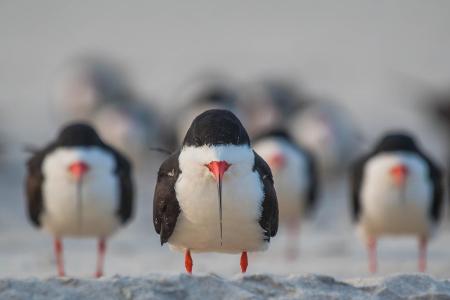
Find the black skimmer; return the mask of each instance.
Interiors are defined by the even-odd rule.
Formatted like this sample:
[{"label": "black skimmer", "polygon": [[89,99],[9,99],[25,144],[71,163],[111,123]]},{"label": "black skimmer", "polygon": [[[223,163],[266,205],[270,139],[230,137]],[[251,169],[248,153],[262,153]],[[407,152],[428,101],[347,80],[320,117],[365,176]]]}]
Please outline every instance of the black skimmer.
[{"label": "black skimmer", "polygon": [[315,160],[309,152],[302,148],[294,142],[286,130],[280,129],[275,129],[255,137],[252,141],[254,149],[268,164],[271,168],[277,193],[279,212],[279,218],[280,224],[284,224],[290,233],[289,242],[287,249],[287,256],[290,260],[296,258],[298,252],[297,245],[298,231],[302,218],[314,208],[316,203],[319,183]]},{"label": "black skimmer", "polygon": [[443,187],[441,171],[435,163],[423,152],[410,135],[403,133],[391,133],[384,136],[370,153],[362,157],[354,166],[352,176],[352,213],[359,232],[367,244],[369,255],[369,268],[371,272],[375,272],[377,268],[376,255],[376,240],[383,235],[416,235],[419,240],[419,271],[426,271],[426,248],[428,240],[435,228],[440,217],[443,198]]},{"label": "black skimmer", "polygon": [[168,242],[172,249],[185,251],[185,266],[188,273],[192,272],[192,261],[191,252],[208,252],[241,253],[241,271],[245,273],[248,263],[247,252],[266,250],[271,237],[275,236],[278,228],[278,208],[271,170],[264,160],[252,150],[248,134],[237,117],[232,112],[224,110],[208,110],[195,118],[186,135],[181,149],[169,157],[160,167],[154,197],[153,219],[156,232],[160,235],[161,245]]},{"label": "black skimmer", "polygon": [[328,102],[317,102],[308,105],[293,116],[290,121],[290,127],[293,138],[311,152],[317,159],[318,164],[321,177],[328,178],[341,174],[345,171],[358,155],[360,151],[361,140],[359,132],[355,127],[349,114],[344,108],[334,103]]},{"label": "black skimmer", "polygon": [[28,213],[32,223],[36,226],[45,230],[54,236],[54,247],[59,276],[64,276],[63,252],[62,237],[94,237],[99,239],[98,246],[98,258],[96,276],[100,277],[103,273],[103,264],[106,247],[106,239],[118,229],[131,219],[133,207],[133,193],[132,168],[128,160],[117,151],[103,142],[91,126],[81,123],[74,123],[62,129],[57,139],[41,150],[35,152],[27,163],[28,171],[26,179],[26,192],[28,203]]}]

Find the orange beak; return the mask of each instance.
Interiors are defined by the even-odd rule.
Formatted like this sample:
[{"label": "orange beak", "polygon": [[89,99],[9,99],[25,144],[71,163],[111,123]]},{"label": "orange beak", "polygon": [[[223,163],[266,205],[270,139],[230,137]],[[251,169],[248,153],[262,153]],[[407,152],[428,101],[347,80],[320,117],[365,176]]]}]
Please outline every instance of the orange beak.
[{"label": "orange beak", "polygon": [[212,173],[216,181],[221,181],[225,172],[226,172],[231,165],[229,164],[225,161],[213,161],[206,165],[211,173]]},{"label": "orange beak", "polygon": [[280,169],[284,167],[286,163],[286,161],[285,157],[281,154],[275,154],[268,159],[268,163],[271,168],[274,169]]},{"label": "orange beak", "polygon": [[390,173],[393,179],[394,183],[398,186],[403,186],[405,183],[409,172],[408,168],[404,165],[402,164],[398,164],[400,165],[394,166],[395,167],[391,168]]},{"label": "orange beak", "polygon": [[89,165],[82,161],[78,161],[73,163],[68,167],[69,171],[73,176],[75,178],[78,180],[80,180],[89,170]]},{"label": "orange beak", "polygon": [[220,243],[222,247],[222,238],[223,234],[222,225],[222,179],[224,174],[228,169],[231,165],[225,161],[213,161],[206,165],[206,166],[213,175],[217,183],[218,193],[219,207],[220,229]]}]

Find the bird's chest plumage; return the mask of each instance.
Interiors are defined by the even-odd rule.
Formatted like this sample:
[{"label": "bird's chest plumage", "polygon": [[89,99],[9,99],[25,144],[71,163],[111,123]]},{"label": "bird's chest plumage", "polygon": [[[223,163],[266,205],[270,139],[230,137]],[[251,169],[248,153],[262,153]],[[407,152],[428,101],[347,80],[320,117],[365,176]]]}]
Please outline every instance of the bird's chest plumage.
[{"label": "bird's chest plumage", "polygon": [[223,236],[222,245],[220,245],[220,232],[218,190],[217,185],[212,176],[206,172],[201,174],[182,173],[178,179],[175,188],[177,197],[181,210],[174,233],[168,242],[174,247],[181,249],[189,248],[194,251],[239,252],[245,250],[252,251],[263,250],[265,246],[263,231],[259,224],[262,208],[262,203],[264,196],[262,184],[257,172],[248,172],[244,174],[235,174],[232,169],[223,177],[222,190]]},{"label": "bird's chest plumage", "polygon": [[[411,156],[399,157],[385,155],[374,159],[368,162],[364,175],[363,185],[361,191],[361,196],[363,211],[363,220],[376,231],[382,231],[394,234],[420,232],[424,234],[429,230],[428,213],[432,198],[432,186],[427,172],[427,168],[425,164],[419,160]],[[404,185],[400,186],[395,185],[389,175],[388,168],[398,163],[406,164],[410,171],[407,179]]]},{"label": "bird's chest plumage", "polygon": [[71,151],[61,151],[50,157],[44,163],[44,179],[42,190],[44,205],[44,212],[41,218],[44,228],[54,234],[61,236],[107,236],[117,229],[120,223],[116,215],[119,201],[119,186],[117,177],[113,174],[107,163],[102,163],[110,160],[105,157],[98,158],[96,152],[83,157],[92,167],[88,174],[79,182],[70,177],[67,173],[66,168],[62,167],[66,161],[72,161],[74,157],[79,158],[81,154]]},{"label": "bird's chest plumage", "polygon": [[[299,168],[288,167],[288,168],[273,173],[274,179],[274,186],[277,193],[280,221],[288,223],[293,220],[299,219],[303,214],[306,201],[307,189],[307,175]],[[293,182],[295,179],[295,185]]]}]

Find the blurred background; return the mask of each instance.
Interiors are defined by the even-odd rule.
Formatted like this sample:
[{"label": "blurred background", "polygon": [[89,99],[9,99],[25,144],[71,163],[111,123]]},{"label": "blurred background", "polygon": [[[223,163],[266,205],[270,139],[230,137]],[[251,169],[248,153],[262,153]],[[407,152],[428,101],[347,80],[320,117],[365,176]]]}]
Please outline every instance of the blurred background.
[{"label": "blurred background", "polygon": [[[155,175],[165,155],[148,149],[154,147],[175,150],[194,115],[209,107],[222,107],[233,110],[240,118],[252,136],[274,127],[285,126],[295,138],[315,155],[320,165],[321,188],[319,206],[315,214],[301,225],[298,259],[294,262],[285,259],[284,250],[287,236],[283,231],[274,239],[268,252],[250,255],[249,272],[280,273],[322,273],[343,278],[368,276],[364,246],[356,237],[348,212],[348,193],[347,170],[353,159],[372,146],[379,135],[390,129],[406,129],[414,133],[428,153],[444,167],[448,167],[450,114],[450,3],[441,1],[285,1],[278,3],[267,1],[186,2],[148,1],[109,2],[4,1],[0,2],[0,247],[0,277],[50,276],[55,272],[51,236],[31,228],[25,213],[23,186],[27,146],[40,147],[52,140],[62,124],[75,119],[87,120],[94,124],[104,138],[127,154],[135,162],[138,193],[135,220],[111,240],[106,262],[106,274],[140,275],[155,272],[183,272],[183,256],[159,245],[159,238],[154,231],[151,216]],[[417,250],[415,238],[394,239],[386,238],[379,244],[380,274],[415,271]],[[450,226],[447,212],[430,246],[429,257],[429,274],[450,277]],[[68,275],[89,275],[95,263],[95,241],[67,240],[65,252]],[[196,271],[231,275],[239,272],[238,257],[229,255],[203,254],[194,256]]]}]

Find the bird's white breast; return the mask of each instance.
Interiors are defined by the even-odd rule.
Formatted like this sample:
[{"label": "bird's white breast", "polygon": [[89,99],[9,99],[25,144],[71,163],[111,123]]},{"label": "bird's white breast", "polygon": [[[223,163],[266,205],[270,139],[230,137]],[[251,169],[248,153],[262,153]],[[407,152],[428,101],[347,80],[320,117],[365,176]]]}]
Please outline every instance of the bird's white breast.
[{"label": "bird's white breast", "polygon": [[[416,154],[405,152],[395,152],[379,154],[367,161],[363,176],[363,181],[360,193],[362,216],[360,220],[360,229],[365,236],[369,235],[394,234],[405,234],[428,235],[431,229],[430,223],[428,219],[428,212],[431,204],[432,196],[432,185],[429,175],[429,168],[424,160]],[[390,169],[399,164],[403,164],[408,168],[409,172],[406,183],[402,189],[394,184],[390,175]]]},{"label": "bird's white breast", "polygon": [[297,220],[301,217],[304,211],[308,189],[311,183],[310,175],[308,171],[308,162],[305,156],[286,141],[279,138],[267,138],[255,144],[254,149],[264,160],[268,161],[273,156],[280,153],[286,160],[284,167],[279,169],[272,169],[272,173],[274,178],[274,184],[277,195],[279,212],[279,216],[280,222],[287,223]]},{"label": "bird's white breast", "polygon": [[[44,178],[43,189],[44,212],[41,219],[44,228],[56,236],[108,236],[116,230],[120,223],[117,217],[117,211],[119,200],[119,191],[118,180],[113,172],[116,164],[113,155],[97,147],[74,147],[66,148],[62,147],[47,155],[42,165]],[[80,160],[86,162],[90,169],[83,178],[80,184],[71,177],[68,171],[69,165]]]},{"label": "bird's white breast", "polygon": [[[262,203],[264,195],[262,183],[257,172],[252,170],[254,163],[254,154],[248,146],[205,146],[200,148],[186,147],[180,152],[179,163],[181,172],[175,186],[176,194],[181,210],[174,232],[169,240],[172,247],[181,250],[188,248],[196,252],[209,251],[234,253],[246,250],[251,251],[264,250],[267,246],[264,241],[263,230],[259,224],[262,208]],[[204,165],[212,161],[226,161],[231,164],[230,168],[225,172],[222,189],[223,225],[223,242],[221,247],[220,240],[219,205],[217,184],[209,170]]]}]

